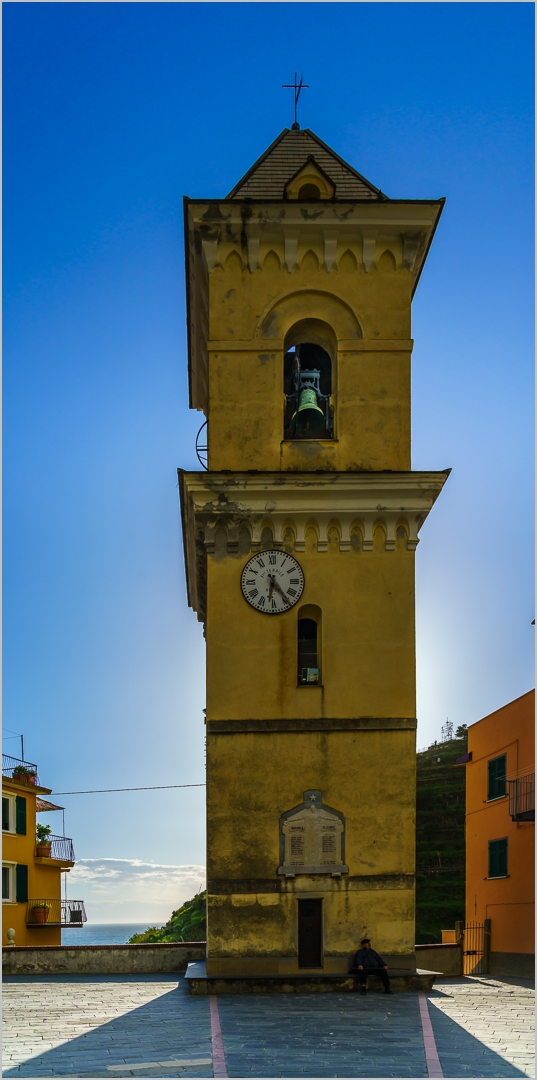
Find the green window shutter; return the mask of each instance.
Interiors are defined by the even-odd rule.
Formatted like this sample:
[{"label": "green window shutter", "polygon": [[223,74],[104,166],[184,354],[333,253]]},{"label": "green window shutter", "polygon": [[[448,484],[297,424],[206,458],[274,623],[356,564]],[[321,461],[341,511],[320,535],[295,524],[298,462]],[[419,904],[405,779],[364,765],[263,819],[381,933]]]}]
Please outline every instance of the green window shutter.
[{"label": "green window shutter", "polygon": [[26,835],[26,798],[21,796],[16,796],[16,833],[19,834]]},{"label": "green window shutter", "polygon": [[488,762],[488,800],[505,796],[506,792],[506,755],[502,755]]},{"label": "green window shutter", "polygon": [[492,878],[507,876],[508,868],[508,841],[506,837],[501,839],[489,842],[489,872],[488,876]]},{"label": "green window shutter", "polygon": [[28,866],[23,864],[17,864],[16,869],[16,899],[17,903],[27,902],[28,898]]}]

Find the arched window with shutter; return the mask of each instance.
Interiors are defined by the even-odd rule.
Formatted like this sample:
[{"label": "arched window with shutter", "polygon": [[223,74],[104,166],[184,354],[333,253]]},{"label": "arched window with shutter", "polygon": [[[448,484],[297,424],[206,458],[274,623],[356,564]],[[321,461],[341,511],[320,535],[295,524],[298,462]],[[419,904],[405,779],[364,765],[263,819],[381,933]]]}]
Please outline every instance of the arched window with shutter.
[{"label": "arched window with shutter", "polygon": [[320,609],[313,605],[308,605],[299,609],[297,625],[297,679],[298,685],[315,685],[321,683],[321,638],[320,634],[321,614]]}]

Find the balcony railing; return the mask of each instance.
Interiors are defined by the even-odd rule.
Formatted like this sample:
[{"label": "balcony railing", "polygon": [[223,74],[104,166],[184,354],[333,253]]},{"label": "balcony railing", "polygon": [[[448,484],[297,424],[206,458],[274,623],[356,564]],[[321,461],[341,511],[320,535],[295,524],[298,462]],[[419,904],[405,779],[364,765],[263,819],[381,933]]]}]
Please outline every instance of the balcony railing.
[{"label": "balcony railing", "polygon": [[37,765],[8,755],[2,754],[2,775],[17,782],[25,783],[40,787]]},{"label": "balcony railing", "polygon": [[36,927],[47,926],[67,928],[79,927],[86,922],[87,918],[83,901],[77,900],[43,899],[32,899],[27,901],[27,911],[26,922],[28,926]]},{"label": "balcony railing", "polygon": [[507,780],[508,788],[508,797],[509,813],[513,821],[524,821],[535,820],[535,773],[533,772],[512,780]]},{"label": "balcony railing", "polygon": [[73,842],[70,838],[54,835],[50,835],[46,841],[41,843],[36,842],[36,857],[46,857],[57,860],[75,862],[75,855]]}]

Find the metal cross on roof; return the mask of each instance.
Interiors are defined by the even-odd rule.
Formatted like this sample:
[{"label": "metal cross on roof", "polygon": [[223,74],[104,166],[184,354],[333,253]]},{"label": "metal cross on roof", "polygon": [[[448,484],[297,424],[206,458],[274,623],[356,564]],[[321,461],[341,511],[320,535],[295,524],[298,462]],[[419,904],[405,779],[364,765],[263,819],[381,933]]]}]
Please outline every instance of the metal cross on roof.
[{"label": "metal cross on roof", "polygon": [[290,88],[294,90],[294,122],[292,126],[292,130],[300,130],[300,126],[297,120],[297,106],[301,90],[305,88],[309,88],[309,84],[303,84],[303,72],[299,82],[297,85],[297,74],[295,71],[294,76],[294,84],[282,84],[282,88]]}]

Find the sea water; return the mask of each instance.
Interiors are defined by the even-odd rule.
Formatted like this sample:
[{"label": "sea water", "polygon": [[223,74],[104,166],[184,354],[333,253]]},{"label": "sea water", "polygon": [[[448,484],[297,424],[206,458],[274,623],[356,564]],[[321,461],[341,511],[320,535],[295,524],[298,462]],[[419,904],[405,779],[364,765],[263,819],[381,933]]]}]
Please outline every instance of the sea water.
[{"label": "sea water", "polygon": [[147,922],[142,923],[106,924],[92,923],[88,922],[82,927],[61,929],[61,944],[74,946],[85,945],[106,945],[127,944],[132,935],[145,932],[151,924]]}]

